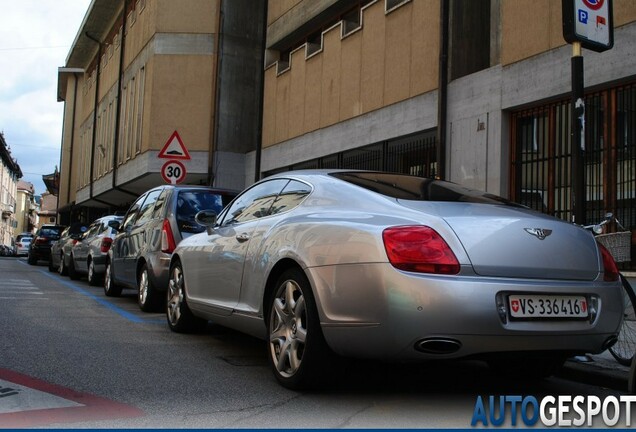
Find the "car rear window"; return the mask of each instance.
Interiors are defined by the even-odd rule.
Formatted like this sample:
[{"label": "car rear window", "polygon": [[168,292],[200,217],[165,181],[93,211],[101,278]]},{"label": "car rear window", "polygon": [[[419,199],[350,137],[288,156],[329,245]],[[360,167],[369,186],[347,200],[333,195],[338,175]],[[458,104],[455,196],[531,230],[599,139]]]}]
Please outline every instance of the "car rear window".
[{"label": "car rear window", "polygon": [[56,228],[50,227],[52,228],[41,228],[38,235],[42,237],[51,238],[55,239],[60,237],[60,234],[63,228],[64,227]]},{"label": "car rear window", "polygon": [[521,205],[495,195],[464,187],[457,184],[439,180],[393,173],[371,172],[341,172],[330,174],[339,179],[392,198],[408,200],[423,201],[464,202],[505,205],[517,207],[525,207]]},{"label": "car rear window", "polygon": [[214,210],[218,215],[226,205],[234,198],[233,194],[216,192],[207,190],[192,190],[188,191],[180,191],[177,200],[177,206],[176,217],[179,230],[186,233],[197,233],[201,232],[206,228],[196,223],[195,216],[200,210]]}]

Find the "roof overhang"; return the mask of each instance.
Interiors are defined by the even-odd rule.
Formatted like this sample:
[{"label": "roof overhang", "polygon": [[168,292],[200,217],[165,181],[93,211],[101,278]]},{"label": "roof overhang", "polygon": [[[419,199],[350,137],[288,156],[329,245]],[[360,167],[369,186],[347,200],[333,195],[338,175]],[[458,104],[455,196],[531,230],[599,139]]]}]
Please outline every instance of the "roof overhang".
[{"label": "roof overhang", "polygon": [[59,102],[66,101],[66,96],[68,81],[69,76],[76,74],[83,74],[85,70],[81,68],[71,68],[59,67],[58,72],[57,101]]},{"label": "roof overhang", "polygon": [[82,22],[66,60],[66,68],[81,68],[85,69],[93,59],[99,47],[93,38],[102,41],[108,33],[119,16],[124,4],[124,0],[92,0]]}]

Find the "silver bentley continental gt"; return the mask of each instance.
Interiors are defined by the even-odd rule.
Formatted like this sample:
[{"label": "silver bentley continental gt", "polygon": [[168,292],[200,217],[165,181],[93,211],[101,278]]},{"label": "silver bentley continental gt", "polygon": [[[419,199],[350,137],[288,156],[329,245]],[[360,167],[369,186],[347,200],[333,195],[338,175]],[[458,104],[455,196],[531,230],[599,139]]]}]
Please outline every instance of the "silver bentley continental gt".
[{"label": "silver bentley continental gt", "polygon": [[197,214],[197,221],[208,229],[181,242],[172,255],[167,303],[167,324],[176,332],[196,331],[210,321],[268,340],[268,357],[276,379],[287,388],[306,388],[320,383],[327,370],[324,361],[334,362],[342,356],[400,362],[439,359],[480,358],[506,373],[522,370],[524,376],[549,376],[571,355],[600,352],[615,342],[623,314],[622,293],[617,268],[610,254],[584,229],[492,195],[442,181],[392,173],[362,171],[324,170],[288,172],[264,179],[241,193],[219,214],[205,210]]}]

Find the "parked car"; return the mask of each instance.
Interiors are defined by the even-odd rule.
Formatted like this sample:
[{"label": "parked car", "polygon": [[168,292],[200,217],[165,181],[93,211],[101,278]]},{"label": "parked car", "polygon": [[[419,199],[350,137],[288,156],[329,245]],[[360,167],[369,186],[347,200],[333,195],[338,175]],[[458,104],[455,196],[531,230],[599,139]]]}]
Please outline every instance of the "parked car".
[{"label": "parked car", "polygon": [[58,240],[52,244],[49,265],[49,271],[53,272],[56,271],[62,275],[67,275],[70,263],[71,248],[77,243],[88,228],[88,224],[81,222],[75,222],[63,230]]},{"label": "parked car", "polygon": [[60,238],[62,232],[66,227],[62,225],[47,224],[41,226],[37,231],[29,248],[27,262],[31,265],[35,265],[40,260],[50,261],[51,245]]},{"label": "parked car", "polygon": [[219,215],[204,210],[196,219],[208,229],[181,242],[172,255],[166,312],[169,327],[176,332],[194,331],[210,321],[266,339],[269,363],[278,381],[288,388],[301,388],[322,382],[333,369],[324,366],[342,356],[401,361],[479,357],[500,371],[519,372],[519,376],[549,376],[571,355],[600,352],[615,342],[622,317],[622,293],[617,268],[610,254],[586,230],[487,193],[471,190],[449,182],[390,173],[326,170],[281,173],[261,181],[243,192]]},{"label": "parked car", "polygon": [[0,256],[9,257],[13,256],[15,255],[13,246],[7,245],[2,244],[1,246],[0,244]]},{"label": "parked car", "polygon": [[210,209],[218,212],[237,195],[235,191],[205,187],[164,185],[151,189],[138,198],[131,206],[120,224],[111,222],[118,230],[108,254],[104,279],[104,291],[107,296],[119,296],[123,288],[137,289],[138,304],[143,311],[158,311],[165,302],[165,292],[167,288],[170,257],[177,244],[184,238],[205,229],[195,221],[195,214],[201,210]]},{"label": "parked car", "polygon": [[78,279],[81,275],[86,274],[90,285],[96,285],[100,282],[105,270],[105,265],[109,250],[113,240],[117,232],[112,222],[120,223],[123,216],[110,215],[99,218],[92,223],[81,237],[71,248],[68,272],[70,279]]},{"label": "parked car", "polygon": [[29,248],[31,243],[33,239],[32,235],[27,235],[21,234],[16,237],[16,244],[15,242],[16,250],[16,256],[24,256],[28,255]]}]

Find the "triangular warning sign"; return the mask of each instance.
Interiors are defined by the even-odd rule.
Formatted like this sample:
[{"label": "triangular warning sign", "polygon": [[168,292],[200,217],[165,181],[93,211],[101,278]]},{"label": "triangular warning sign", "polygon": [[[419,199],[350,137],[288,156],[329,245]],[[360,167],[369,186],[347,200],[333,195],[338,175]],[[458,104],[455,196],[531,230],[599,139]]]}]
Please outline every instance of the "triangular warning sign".
[{"label": "triangular warning sign", "polygon": [[162,149],[158,154],[158,158],[190,160],[191,158],[186,148],[177,131],[175,130]]}]

